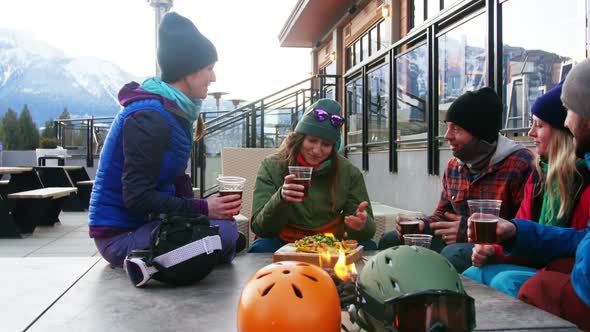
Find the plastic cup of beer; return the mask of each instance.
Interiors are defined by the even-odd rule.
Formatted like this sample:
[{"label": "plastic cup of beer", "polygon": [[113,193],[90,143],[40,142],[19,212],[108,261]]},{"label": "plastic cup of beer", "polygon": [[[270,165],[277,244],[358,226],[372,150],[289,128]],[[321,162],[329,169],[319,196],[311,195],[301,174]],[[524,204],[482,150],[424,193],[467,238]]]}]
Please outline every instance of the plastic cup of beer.
[{"label": "plastic cup of beer", "polygon": [[420,220],[425,217],[423,213],[417,212],[410,211],[406,212],[398,213],[398,222],[401,228],[401,235],[408,234],[418,234],[422,233],[419,227]]},{"label": "plastic cup of beer", "polygon": [[483,199],[479,200],[467,200],[471,215],[477,213],[479,214],[477,218],[472,218],[471,220],[473,224],[474,238],[474,243],[485,244],[492,244],[497,242],[496,233],[496,229],[502,202],[501,200],[492,200]]},{"label": "plastic cup of beer", "polygon": [[422,246],[420,247],[430,248],[431,243],[432,239],[432,235],[426,234],[405,234],[404,236],[403,234],[404,243],[405,245]]},{"label": "plastic cup of beer", "polygon": [[219,187],[219,194],[222,196],[233,195],[238,194],[241,199],[246,179],[241,177],[233,176],[218,176],[217,180]]},{"label": "plastic cup of beer", "polygon": [[303,189],[304,197],[302,198],[306,199],[309,195],[309,189],[311,185],[311,178],[313,167],[297,166],[289,166],[289,174],[295,175],[295,179],[293,181],[294,184],[304,185],[304,191]]}]

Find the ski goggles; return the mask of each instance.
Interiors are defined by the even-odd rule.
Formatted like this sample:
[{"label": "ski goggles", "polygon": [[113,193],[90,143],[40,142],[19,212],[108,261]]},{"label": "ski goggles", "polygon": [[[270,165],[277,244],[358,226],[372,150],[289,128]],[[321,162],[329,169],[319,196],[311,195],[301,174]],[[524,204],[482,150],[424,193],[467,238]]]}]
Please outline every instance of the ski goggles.
[{"label": "ski goggles", "polygon": [[345,119],[341,116],[337,114],[331,114],[326,111],[322,109],[317,108],[312,110],[313,115],[316,120],[320,122],[327,121],[325,120],[330,119],[330,122],[332,126],[336,128],[340,128],[343,124]]},{"label": "ski goggles", "polygon": [[153,266],[148,264],[143,258],[135,257],[129,257],[125,259],[123,267],[133,285],[136,287],[142,287],[151,279],[154,274],[158,272],[157,268]]},{"label": "ski goggles", "polygon": [[149,259],[150,250],[134,250],[131,254],[127,256],[124,262],[123,267],[134,287],[143,287],[158,271],[157,267],[167,268],[179,264],[192,258],[204,254],[209,255],[216,250],[222,250],[221,239],[218,234],[213,236],[208,236],[175,249],[154,258],[152,263]]},{"label": "ski goggles", "polygon": [[[361,289],[360,292],[362,299],[360,306],[364,314],[371,315],[376,321],[384,322],[386,331],[399,332],[405,331],[446,332],[456,332],[471,331],[476,327],[474,299],[465,294],[444,290],[429,290],[405,295],[382,302],[369,295]],[[373,331],[377,329],[359,315],[355,306],[350,306],[349,311],[351,320],[367,331]]]}]

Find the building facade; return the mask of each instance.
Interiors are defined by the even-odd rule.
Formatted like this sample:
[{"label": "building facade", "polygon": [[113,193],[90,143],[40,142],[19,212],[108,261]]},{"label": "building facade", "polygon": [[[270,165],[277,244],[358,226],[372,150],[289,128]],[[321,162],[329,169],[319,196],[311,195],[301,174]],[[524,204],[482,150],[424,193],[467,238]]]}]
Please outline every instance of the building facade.
[{"label": "building facade", "polygon": [[300,0],[291,14],[279,36],[282,47],[312,47],[314,74],[341,75],[343,81],[341,92],[330,86],[324,87],[326,96],[336,98],[344,105],[347,121],[344,131],[347,155],[364,173],[372,200],[407,209],[416,209],[429,212],[434,209],[440,193],[440,176],[452,156],[443,137],[446,130],[445,113],[451,103],[464,92],[487,86],[495,88],[504,103],[503,127],[504,135],[528,143],[532,142],[525,136],[531,123],[530,109],[535,99],[561,81],[574,64],[586,58],[588,47],[587,0],[374,0],[368,1]]}]

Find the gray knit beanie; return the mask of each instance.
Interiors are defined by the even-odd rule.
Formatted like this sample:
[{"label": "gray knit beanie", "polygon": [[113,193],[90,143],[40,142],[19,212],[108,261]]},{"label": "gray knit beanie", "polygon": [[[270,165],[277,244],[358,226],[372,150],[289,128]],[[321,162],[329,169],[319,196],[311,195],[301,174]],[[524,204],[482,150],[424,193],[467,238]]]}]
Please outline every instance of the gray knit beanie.
[{"label": "gray knit beanie", "polygon": [[218,58],[216,49],[209,39],[202,35],[196,27],[189,19],[171,11],[164,16],[159,27],[159,43],[157,52],[157,56],[161,71],[161,79],[165,82],[169,83],[177,81],[190,74],[191,74],[216,62]]},{"label": "gray knit beanie", "polygon": [[563,85],[561,96],[561,100],[566,108],[576,113],[585,119],[590,121],[590,58],[589,58],[574,66],[567,76]]}]

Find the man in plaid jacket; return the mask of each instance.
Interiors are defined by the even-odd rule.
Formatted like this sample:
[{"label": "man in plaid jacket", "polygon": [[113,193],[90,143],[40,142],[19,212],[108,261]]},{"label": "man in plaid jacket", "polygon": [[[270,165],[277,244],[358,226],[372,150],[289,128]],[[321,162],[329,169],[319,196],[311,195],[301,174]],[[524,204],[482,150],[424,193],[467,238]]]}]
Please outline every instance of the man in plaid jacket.
[{"label": "man in plaid jacket", "polygon": [[[434,234],[434,238],[431,247],[450,260],[457,270],[461,272],[471,265],[472,243],[467,243],[466,233],[469,214],[467,199],[493,199],[502,200],[500,216],[509,220],[516,215],[523,197],[525,184],[533,168],[533,153],[525,147],[499,134],[503,108],[499,98],[492,88],[484,88],[473,92],[467,92],[452,103],[447,112],[445,121],[448,127],[444,137],[448,142],[454,157],[449,161],[442,180],[443,187],[440,200],[434,213],[424,219],[420,226],[424,233]],[[379,248],[384,249],[400,243],[399,226],[397,231],[392,231],[384,234],[379,243]]]}]

